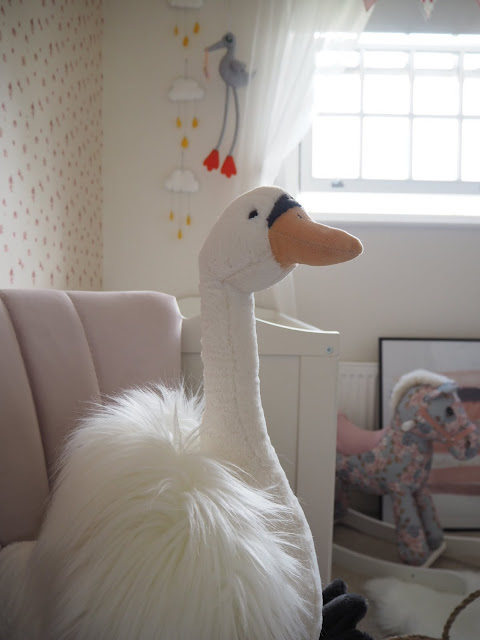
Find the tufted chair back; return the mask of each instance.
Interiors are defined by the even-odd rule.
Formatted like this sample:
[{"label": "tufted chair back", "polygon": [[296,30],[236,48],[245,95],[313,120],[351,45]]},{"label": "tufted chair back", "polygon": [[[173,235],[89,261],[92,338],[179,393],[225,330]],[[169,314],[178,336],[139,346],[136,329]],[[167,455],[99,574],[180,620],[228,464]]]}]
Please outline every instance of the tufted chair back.
[{"label": "tufted chair back", "polygon": [[69,292],[50,290],[12,290],[0,290],[0,548],[12,542],[35,538],[42,519],[58,454],[67,435],[89,408],[92,402],[130,387],[156,381],[172,384],[180,378],[182,319],[174,297],[157,292]]}]

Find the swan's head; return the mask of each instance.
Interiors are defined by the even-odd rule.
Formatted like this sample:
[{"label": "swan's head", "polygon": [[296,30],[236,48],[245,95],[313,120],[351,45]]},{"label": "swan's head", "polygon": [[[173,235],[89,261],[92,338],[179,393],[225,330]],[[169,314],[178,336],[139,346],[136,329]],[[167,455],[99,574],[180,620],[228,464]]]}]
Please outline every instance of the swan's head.
[{"label": "swan's head", "polygon": [[200,279],[203,284],[229,284],[243,292],[253,292],[265,289],[279,282],[299,264],[328,265],[349,261],[359,255],[363,249],[358,239],[344,231],[314,222],[291,196],[279,187],[259,187],[240,196],[229,205],[214,225],[201,250],[199,259]]}]

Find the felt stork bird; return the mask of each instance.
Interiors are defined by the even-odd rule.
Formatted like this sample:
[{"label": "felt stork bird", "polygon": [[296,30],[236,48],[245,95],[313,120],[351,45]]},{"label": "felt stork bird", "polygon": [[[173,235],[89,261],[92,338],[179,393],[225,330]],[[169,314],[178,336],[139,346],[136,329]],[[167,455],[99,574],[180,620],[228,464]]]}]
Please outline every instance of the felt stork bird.
[{"label": "felt stork bird", "polygon": [[315,550],[310,529],[271,444],[261,404],[258,353],[255,330],[254,292],[278,283],[300,263],[324,266],[352,259],[363,250],[359,241],[345,232],[315,223],[292,197],[278,187],[260,187],[235,199],[215,224],[202,249],[199,257],[205,406],[202,414],[196,402],[179,389],[132,390],[96,411],[74,433],[66,449],[49,508],[37,542],[28,560],[23,553],[25,589],[15,617],[12,606],[7,614],[19,627],[8,638],[102,640],[158,639],[181,640],[318,640],[322,622],[322,593]]},{"label": "felt stork bird", "polygon": [[[249,77],[245,64],[234,58],[235,51],[236,39],[233,33],[229,32],[224,35],[222,39],[205,49],[206,57],[208,52],[223,48],[227,49],[226,54],[222,57],[219,67],[219,73],[226,86],[226,90],[223,120],[221,131],[216,146],[205,159],[203,163],[209,171],[219,168],[219,148],[223,139],[227,122],[229,109],[230,93],[233,93],[235,112],[235,119],[233,139],[225,160],[221,168],[221,173],[229,177],[236,174],[236,166],[232,155],[238,138],[239,120],[239,105],[237,92],[237,88],[244,86],[248,83]],[[203,70],[208,78],[208,68],[206,62]]]}]

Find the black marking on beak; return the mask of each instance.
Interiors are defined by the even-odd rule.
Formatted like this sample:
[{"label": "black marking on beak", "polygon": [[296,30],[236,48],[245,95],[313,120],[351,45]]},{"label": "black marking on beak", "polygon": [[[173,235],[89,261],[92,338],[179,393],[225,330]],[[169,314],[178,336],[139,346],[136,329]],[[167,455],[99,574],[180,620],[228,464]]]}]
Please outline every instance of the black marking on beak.
[{"label": "black marking on beak", "polygon": [[301,207],[301,205],[288,194],[284,193],[278,198],[273,207],[267,219],[269,229],[279,217],[284,213],[290,209],[297,207]]}]

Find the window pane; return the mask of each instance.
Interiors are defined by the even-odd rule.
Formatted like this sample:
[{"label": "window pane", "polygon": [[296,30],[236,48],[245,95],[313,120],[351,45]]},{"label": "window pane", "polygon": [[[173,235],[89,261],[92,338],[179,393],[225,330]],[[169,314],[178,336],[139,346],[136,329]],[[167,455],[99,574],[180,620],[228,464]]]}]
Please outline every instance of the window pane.
[{"label": "window pane", "polygon": [[439,46],[443,47],[448,46],[454,47],[458,37],[452,34],[438,33],[412,33],[408,35],[408,40],[411,45],[418,47],[434,48],[435,46]]},{"label": "window pane", "polygon": [[436,118],[415,118],[413,124],[412,177],[419,180],[443,180],[448,181],[457,179],[458,129],[458,121],[454,119]]},{"label": "window pane", "polygon": [[364,31],[359,35],[358,41],[360,45],[377,45],[400,46],[409,43],[409,37],[407,34],[390,32],[372,32]]},{"label": "window pane", "polygon": [[464,54],[464,69],[468,71],[480,70],[480,53],[470,54],[466,53],[468,54]]},{"label": "window pane", "polygon": [[364,190],[383,190],[388,187],[382,181],[395,181],[399,191],[423,191],[440,189],[444,192],[452,191],[473,192],[480,181],[480,34],[421,34],[370,33],[366,31],[356,37],[338,38],[338,34],[322,33],[316,44],[315,113],[313,132],[307,147],[313,142],[312,163],[305,163],[310,178],[319,178],[318,186],[322,189],[336,179],[352,181],[349,188]]},{"label": "window pane", "polygon": [[466,115],[480,115],[480,78],[465,78],[463,88],[463,113]]},{"label": "window pane", "polygon": [[448,70],[455,69],[458,62],[458,56],[457,54],[442,52],[416,52],[414,56],[414,65],[415,69],[425,69]]},{"label": "window pane", "polygon": [[355,51],[322,50],[316,54],[316,65],[318,69],[337,69],[342,70],[345,68],[355,68],[359,66],[360,58],[359,52]]},{"label": "window pane", "polygon": [[407,52],[397,51],[364,51],[364,66],[371,68],[390,68],[402,69],[407,66],[409,55]]},{"label": "window pane", "polygon": [[363,125],[362,164],[362,177],[370,179],[407,179],[409,172],[409,119],[404,117],[365,117]]},{"label": "window pane", "polygon": [[392,75],[374,74],[365,74],[364,81],[363,106],[365,113],[392,114],[404,114],[409,112],[410,104],[410,84],[409,77],[405,74]]},{"label": "window pane", "polygon": [[360,107],[360,77],[356,74],[344,74],[324,75],[318,74],[315,79],[314,90],[315,108],[317,112],[324,112],[355,113],[359,111]]},{"label": "window pane", "polygon": [[414,81],[413,109],[415,114],[438,115],[453,115],[458,114],[459,108],[459,83],[457,77],[437,76],[417,76]]},{"label": "window pane", "polygon": [[465,181],[480,181],[480,164],[479,160],[480,138],[480,119],[468,120],[463,122],[462,131],[462,162],[461,179]]},{"label": "window pane", "polygon": [[456,36],[456,40],[459,46],[470,47],[470,48],[475,47],[475,48],[480,46],[480,35],[476,34],[459,34]]},{"label": "window pane", "polygon": [[313,121],[312,136],[312,175],[317,178],[359,178],[360,129],[360,118],[349,116],[339,117],[319,116]]}]

